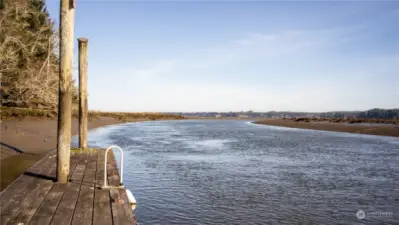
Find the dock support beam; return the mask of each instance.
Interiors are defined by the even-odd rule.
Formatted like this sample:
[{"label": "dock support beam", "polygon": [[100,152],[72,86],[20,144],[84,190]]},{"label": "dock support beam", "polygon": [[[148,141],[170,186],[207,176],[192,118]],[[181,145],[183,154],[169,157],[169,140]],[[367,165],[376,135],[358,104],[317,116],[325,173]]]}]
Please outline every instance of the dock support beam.
[{"label": "dock support beam", "polygon": [[88,38],[78,38],[79,48],[79,147],[82,149],[87,149],[88,146],[87,141],[87,131],[88,111],[87,90],[87,77],[88,63],[87,59],[88,51]]},{"label": "dock support beam", "polygon": [[59,67],[59,93],[58,116],[57,141],[57,181],[60,183],[67,183],[68,179],[70,163],[71,124],[72,104],[72,68],[73,48],[75,0],[60,0],[60,23],[59,30],[60,28],[59,59],[60,64]]}]

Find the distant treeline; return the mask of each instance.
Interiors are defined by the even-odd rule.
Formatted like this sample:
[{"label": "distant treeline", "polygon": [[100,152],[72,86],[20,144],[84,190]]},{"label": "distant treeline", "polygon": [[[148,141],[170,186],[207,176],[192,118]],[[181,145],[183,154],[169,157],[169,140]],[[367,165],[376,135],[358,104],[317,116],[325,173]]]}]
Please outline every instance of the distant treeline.
[{"label": "distant treeline", "polygon": [[399,109],[382,109],[376,108],[365,111],[344,111],[324,112],[320,113],[310,112],[300,112],[280,111],[258,112],[249,111],[235,112],[199,112],[187,113],[177,112],[173,113],[186,116],[209,117],[248,117],[279,118],[289,118],[306,117],[313,118],[311,117],[321,118],[365,118],[388,119],[399,119]]}]

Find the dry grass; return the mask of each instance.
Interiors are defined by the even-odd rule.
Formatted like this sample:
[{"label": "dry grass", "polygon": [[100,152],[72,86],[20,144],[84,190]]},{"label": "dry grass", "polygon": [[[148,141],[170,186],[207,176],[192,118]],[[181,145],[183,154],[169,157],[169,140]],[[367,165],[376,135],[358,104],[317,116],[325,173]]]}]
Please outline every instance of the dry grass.
[{"label": "dry grass", "polygon": [[291,120],[297,122],[320,122],[337,123],[341,123],[358,124],[362,123],[381,124],[399,124],[399,119],[387,119],[367,118],[318,118],[311,118],[304,117],[300,118],[296,118],[284,119],[287,120]]},{"label": "dry grass", "polygon": [[366,126],[359,124],[348,125],[347,123],[337,122],[304,122],[307,120],[296,121],[296,119],[269,119],[267,120],[258,121],[255,123],[265,125],[286,127],[306,129],[331,131],[352,133],[367,134],[399,137],[399,125],[387,125],[375,124]]},{"label": "dry grass", "polygon": [[[96,118],[103,117],[112,117],[124,122],[143,119],[144,120],[159,120],[180,119],[184,119],[186,118],[180,115],[175,115],[160,113],[140,113],[118,112],[111,112],[93,111],[89,111],[88,116],[89,120]],[[6,107],[0,107],[1,113],[1,120],[20,120],[26,118],[49,119],[55,119],[57,116],[57,111],[53,110],[37,109],[24,108]],[[78,111],[74,110],[72,114],[73,117],[78,118]]]},{"label": "dry grass", "polygon": [[77,148],[71,148],[70,151],[71,151],[71,155],[80,154],[88,154],[97,152],[97,149],[95,148],[89,148],[85,149]]},{"label": "dry grass", "polygon": [[[176,115],[161,113],[139,113],[119,112],[109,112],[93,111],[89,111],[89,117],[95,118],[102,117],[112,117],[117,119],[121,121],[126,121],[142,119],[155,120],[178,119],[184,119],[186,118],[180,115]],[[77,114],[73,116],[77,117]]]},{"label": "dry grass", "polygon": [[27,117],[40,118],[56,118],[57,114],[57,112],[52,110],[36,109],[23,108],[5,107],[1,107],[0,110],[1,120],[12,119],[23,119]]}]

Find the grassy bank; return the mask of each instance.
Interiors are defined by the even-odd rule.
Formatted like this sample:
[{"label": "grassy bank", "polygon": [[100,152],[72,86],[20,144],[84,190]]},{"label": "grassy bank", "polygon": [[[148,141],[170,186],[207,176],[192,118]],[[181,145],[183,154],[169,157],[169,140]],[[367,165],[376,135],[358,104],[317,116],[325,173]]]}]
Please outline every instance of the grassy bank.
[{"label": "grassy bank", "polygon": [[399,124],[399,119],[390,119],[370,118],[313,118],[303,117],[301,118],[286,118],[283,120],[290,120],[296,122],[319,122],[338,123],[359,124],[395,124],[393,125]]},{"label": "grassy bank", "polygon": [[[265,120],[256,121],[255,123],[265,125],[286,127],[306,129],[331,131],[352,133],[367,134],[373,135],[390,136],[399,137],[399,126],[394,124],[391,122],[385,121],[384,124],[380,122],[379,124],[375,122],[370,122],[374,120],[366,120],[361,123],[349,123],[348,121],[342,122],[315,121],[312,120],[300,119],[269,119]],[[362,123],[367,123],[367,125],[362,125]]]},{"label": "grassy bank", "polygon": [[[176,115],[161,113],[142,113],[120,112],[113,112],[93,111],[89,111],[88,116],[89,120],[95,119],[101,117],[109,117],[117,119],[121,121],[126,122],[133,120],[134,121],[138,119],[155,120],[180,119],[186,118],[180,115]],[[1,120],[20,120],[28,118],[43,119],[55,119],[57,116],[57,110],[37,109],[24,108],[4,107],[0,108],[1,114]],[[78,118],[78,111],[73,109],[72,115],[74,118]]]}]

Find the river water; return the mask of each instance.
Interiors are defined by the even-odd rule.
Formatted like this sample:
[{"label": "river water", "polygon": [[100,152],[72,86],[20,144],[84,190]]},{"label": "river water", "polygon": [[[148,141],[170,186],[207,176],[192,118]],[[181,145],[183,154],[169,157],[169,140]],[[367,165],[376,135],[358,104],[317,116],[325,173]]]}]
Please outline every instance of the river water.
[{"label": "river water", "polygon": [[[161,121],[130,123],[105,127],[94,130],[89,133],[89,146],[104,147],[113,144],[121,146],[125,152],[125,166],[124,183],[135,195],[137,202],[135,214],[140,224],[316,224],[399,224],[399,138],[286,128],[251,124],[247,121],[229,121],[186,120],[182,121]],[[362,209],[365,213],[365,219],[357,218],[356,213]]]}]

